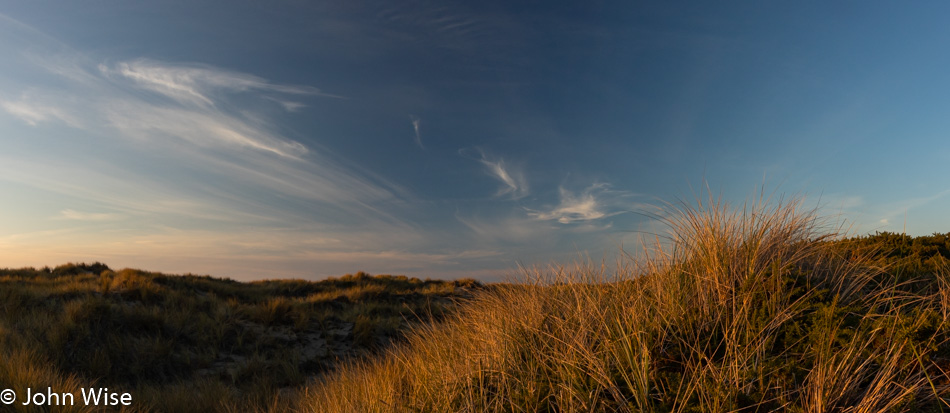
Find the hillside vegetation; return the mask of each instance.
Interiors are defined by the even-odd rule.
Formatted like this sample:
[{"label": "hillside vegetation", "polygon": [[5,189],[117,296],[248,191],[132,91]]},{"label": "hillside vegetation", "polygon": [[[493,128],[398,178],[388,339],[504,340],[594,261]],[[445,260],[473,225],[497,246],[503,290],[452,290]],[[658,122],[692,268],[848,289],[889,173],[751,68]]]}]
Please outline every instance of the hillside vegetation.
[{"label": "hillside vegetation", "polygon": [[[193,275],[173,276],[128,269],[115,272],[101,264],[0,271],[0,388],[51,387],[63,393],[94,385],[132,393],[136,403],[123,411],[324,412],[769,412],[897,412],[950,410],[950,234],[918,237],[889,233],[843,238],[812,210],[800,210],[800,203],[755,203],[738,208],[713,200],[674,207],[659,217],[672,229],[669,241],[643,248],[645,259],[628,258],[615,267],[590,263],[524,271],[522,283],[482,285],[472,280],[449,282],[359,274],[317,282],[281,280],[246,283]],[[73,407],[62,411],[93,410]]]},{"label": "hillside vegetation", "polygon": [[941,411],[948,408],[950,360],[950,289],[946,267],[948,236],[912,238],[888,233],[842,240],[812,211],[802,211],[796,202],[774,205],[763,202],[736,209],[712,199],[697,206],[677,206],[662,218],[672,229],[671,246],[656,245],[644,260],[623,262],[618,268],[590,265],[529,272],[527,285],[511,285],[480,296],[441,325],[416,329],[407,344],[374,361],[353,364],[315,383],[296,407],[300,411],[371,412],[502,412],[543,411],[582,412],[854,412]]},{"label": "hillside vegetation", "polygon": [[[363,272],[318,282],[280,280],[245,283],[203,276],[177,276],[127,269],[115,272],[102,264],[66,264],[55,268],[0,270],[0,389],[15,388],[22,394],[28,388],[76,393],[93,385],[133,394],[132,411],[250,411],[272,405],[275,399],[349,358],[378,351],[395,342],[412,323],[442,319],[455,305],[454,300],[467,297],[482,285],[474,280],[447,282],[385,275],[371,276]],[[34,411],[16,402],[17,411]],[[64,411],[90,410],[75,406]]]}]

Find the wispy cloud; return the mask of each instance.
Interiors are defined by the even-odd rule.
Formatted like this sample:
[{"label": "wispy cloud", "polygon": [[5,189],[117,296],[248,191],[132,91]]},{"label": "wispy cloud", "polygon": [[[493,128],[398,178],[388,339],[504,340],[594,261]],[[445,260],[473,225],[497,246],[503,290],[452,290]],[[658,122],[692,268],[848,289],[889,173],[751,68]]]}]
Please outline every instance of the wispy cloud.
[{"label": "wispy cloud", "polygon": [[120,214],[112,213],[100,213],[82,212],[71,209],[67,209],[60,211],[59,215],[55,216],[54,219],[64,220],[87,221],[108,221],[120,219],[124,216]]},{"label": "wispy cloud", "polygon": [[288,100],[277,98],[270,96],[266,96],[265,98],[272,101],[276,102],[288,112],[297,112],[308,106],[303,103],[295,101]]},{"label": "wispy cloud", "polygon": [[338,96],[323,93],[319,89],[308,86],[286,85],[275,84],[257,76],[225,70],[209,66],[196,64],[186,65],[173,65],[146,59],[138,59],[130,61],[117,63],[112,68],[102,63],[98,67],[100,72],[104,75],[112,77],[117,76],[133,81],[143,88],[183,103],[201,106],[211,106],[215,104],[210,94],[220,91],[234,92],[263,91],[302,95]]},{"label": "wispy cloud", "polygon": [[[57,90],[33,86],[20,93],[20,98],[15,100],[0,100],[1,109],[33,126],[56,120],[96,134],[155,141],[184,140],[205,148],[222,149],[244,149],[264,152],[286,158],[300,159],[310,151],[303,144],[280,135],[266,118],[247,112],[230,109],[230,96],[216,92],[222,89],[234,91],[251,91],[256,89],[302,94],[320,94],[315,88],[272,84],[256,77],[208,67],[199,69],[150,61],[116,64],[121,69],[111,70],[99,65],[101,74],[86,70],[74,61],[81,58],[66,59],[53,56],[45,61],[34,57],[31,61],[57,76],[74,82],[70,88]],[[152,91],[171,98],[173,102],[164,102],[142,96],[141,90]],[[131,83],[112,78],[115,72],[135,80]],[[226,108],[218,107],[221,102],[229,102]]]},{"label": "wispy cloud", "polygon": [[4,100],[0,101],[0,108],[23,121],[32,126],[36,126],[40,123],[58,120],[63,122],[72,127],[80,127],[80,123],[78,119],[61,108],[38,101],[27,94],[23,94],[18,100]]},{"label": "wispy cloud", "polygon": [[481,149],[477,148],[467,149],[468,148],[458,151],[464,156],[469,156],[468,153],[472,150],[478,153],[478,158],[473,158],[484,166],[487,173],[501,182],[503,185],[494,196],[498,197],[507,195],[514,199],[522,199],[530,193],[528,183],[522,171],[509,165],[501,158],[494,160]]},{"label": "wispy cloud", "polygon": [[[576,195],[563,187],[559,187],[559,197],[560,201],[558,205],[547,210],[528,210],[528,215],[540,220],[555,220],[563,224],[592,221],[626,212],[626,210],[614,211],[607,211],[608,206],[598,197],[610,192],[609,185],[602,183],[595,183],[580,193]],[[633,207],[633,203],[627,207]]]},{"label": "wispy cloud", "polygon": [[123,136],[152,140],[182,139],[203,147],[245,148],[267,152],[286,158],[298,159],[309,152],[308,148],[301,143],[283,138],[258,125],[254,125],[233,115],[213,110],[202,111],[190,110],[179,107],[161,106],[145,102],[130,100],[116,100],[99,108],[100,115]]},{"label": "wispy cloud", "polygon": [[409,116],[412,127],[414,132],[415,142],[421,149],[425,149],[425,148],[421,140],[420,130],[420,126],[421,120],[415,116],[410,114]]},{"label": "wispy cloud", "polygon": [[578,221],[588,221],[602,218],[606,215],[599,210],[598,202],[591,193],[586,193],[575,197],[572,193],[562,187],[559,188],[560,198],[560,204],[556,207],[549,211],[537,211],[531,212],[528,214],[542,220],[556,220],[561,223],[566,224]]},{"label": "wispy cloud", "polygon": [[[0,178],[82,201],[79,205],[64,205],[59,219],[91,220],[104,218],[82,212],[88,205],[137,218],[126,222],[162,223],[168,225],[220,225],[213,222],[246,222],[250,225],[290,225],[293,221],[351,223],[356,227],[391,228],[406,234],[414,229],[399,217],[398,207],[380,207],[380,203],[409,199],[412,195],[396,183],[330,153],[315,135],[305,144],[287,136],[273,118],[253,101],[272,100],[292,112],[304,108],[306,99],[336,97],[311,86],[281,84],[256,76],[203,64],[166,62],[144,59],[104,63],[24,26],[6,25],[6,29],[36,43],[2,46],[11,59],[4,63],[26,76],[0,78],[0,112],[34,127],[34,146],[0,142]],[[40,150],[41,146],[74,148],[75,152]],[[82,133],[63,131],[61,123],[80,129]]]}]

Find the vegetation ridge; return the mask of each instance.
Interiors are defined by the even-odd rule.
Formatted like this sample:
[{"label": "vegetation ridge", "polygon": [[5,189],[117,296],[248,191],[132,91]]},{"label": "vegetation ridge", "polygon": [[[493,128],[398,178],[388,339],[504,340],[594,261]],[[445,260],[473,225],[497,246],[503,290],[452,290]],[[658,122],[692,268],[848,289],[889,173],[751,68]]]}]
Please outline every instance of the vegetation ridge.
[{"label": "vegetation ridge", "polygon": [[[299,280],[272,280],[243,283],[227,279],[191,275],[177,276],[131,269],[115,271],[100,263],[63,265],[53,268],[0,269],[0,389],[51,388],[79,395],[79,389],[97,384],[134,395],[133,411],[248,411],[270,405],[274,398],[353,357],[374,353],[398,341],[411,324],[441,319],[461,300],[483,287],[475,280],[444,281],[360,273],[314,282]],[[14,405],[18,411],[46,411],[41,408]],[[65,411],[85,410],[76,406]]]},{"label": "vegetation ridge", "polygon": [[[627,258],[614,267],[589,263],[523,271],[521,283],[482,285],[475,280],[439,281],[360,273],[322,281],[276,280],[245,283],[204,276],[175,276],[130,269],[114,271],[101,263],[0,270],[0,388],[51,388],[74,393],[94,385],[132,393],[136,403],[122,411],[323,412],[512,412],[516,411],[717,412],[879,412],[942,411],[950,407],[950,233],[919,237],[888,233],[843,238],[812,210],[803,210],[797,201],[775,204],[761,201],[738,208],[710,199],[695,206],[677,205],[659,217],[671,228],[670,242],[644,247],[644,259]],[[15,411],[98,411],[87,407],[12,406]]]}]

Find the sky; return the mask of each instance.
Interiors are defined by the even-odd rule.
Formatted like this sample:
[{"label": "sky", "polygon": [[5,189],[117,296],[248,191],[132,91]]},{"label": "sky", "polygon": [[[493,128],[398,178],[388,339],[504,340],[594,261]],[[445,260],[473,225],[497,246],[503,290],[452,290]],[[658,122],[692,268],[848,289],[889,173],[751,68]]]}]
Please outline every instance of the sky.
[{"label": "sky", "polygon": [[360,271],[438,278],[473,277],[489,281],[516,275],[518,268],[570,262],[584,256],[606,260],[665,230],[650,214],[666,202],[692,201],[706,189],[736,205],[761,192],[779,197],[799,196],[856,235],[885,231],[922,235],[950,232],[950,31],[948,2],[920,2],[904,8],[889,2],[712,2],[366,1],[0,1],[0,267],[53,266],[67,262],[104,262],[112,267],[210,275],[245,280],[273,278],[319,279]]}]

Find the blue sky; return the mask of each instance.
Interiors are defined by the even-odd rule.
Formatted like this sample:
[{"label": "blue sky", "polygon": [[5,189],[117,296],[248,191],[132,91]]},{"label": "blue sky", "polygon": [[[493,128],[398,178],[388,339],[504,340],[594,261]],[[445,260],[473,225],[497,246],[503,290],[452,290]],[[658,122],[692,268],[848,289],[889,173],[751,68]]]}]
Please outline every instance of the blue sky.
[{"label": "blue sky", "polygon": [[940,2],[897,8],[882,2],[819,2],[790,4],[681,2],[457,2],[453,1],[303,2],[107,1],[0,1],[0,267],[18,267],[101,260],[112,266],[210,274],[241,279],[322,277],[360,271],[432,277],[497,279],[517,266],[569,262],[584,252],[596,258],[614,256],[622,245],[636,250],[641,234],[662,233],[663,228],[641,214],[664,202],[692,198],[705,181],[726,199],[740,204],[765,183],[767,193],[802,195],[857,234],[891,230],[919,235],[950,231],[950,145],[949,6]]}]

